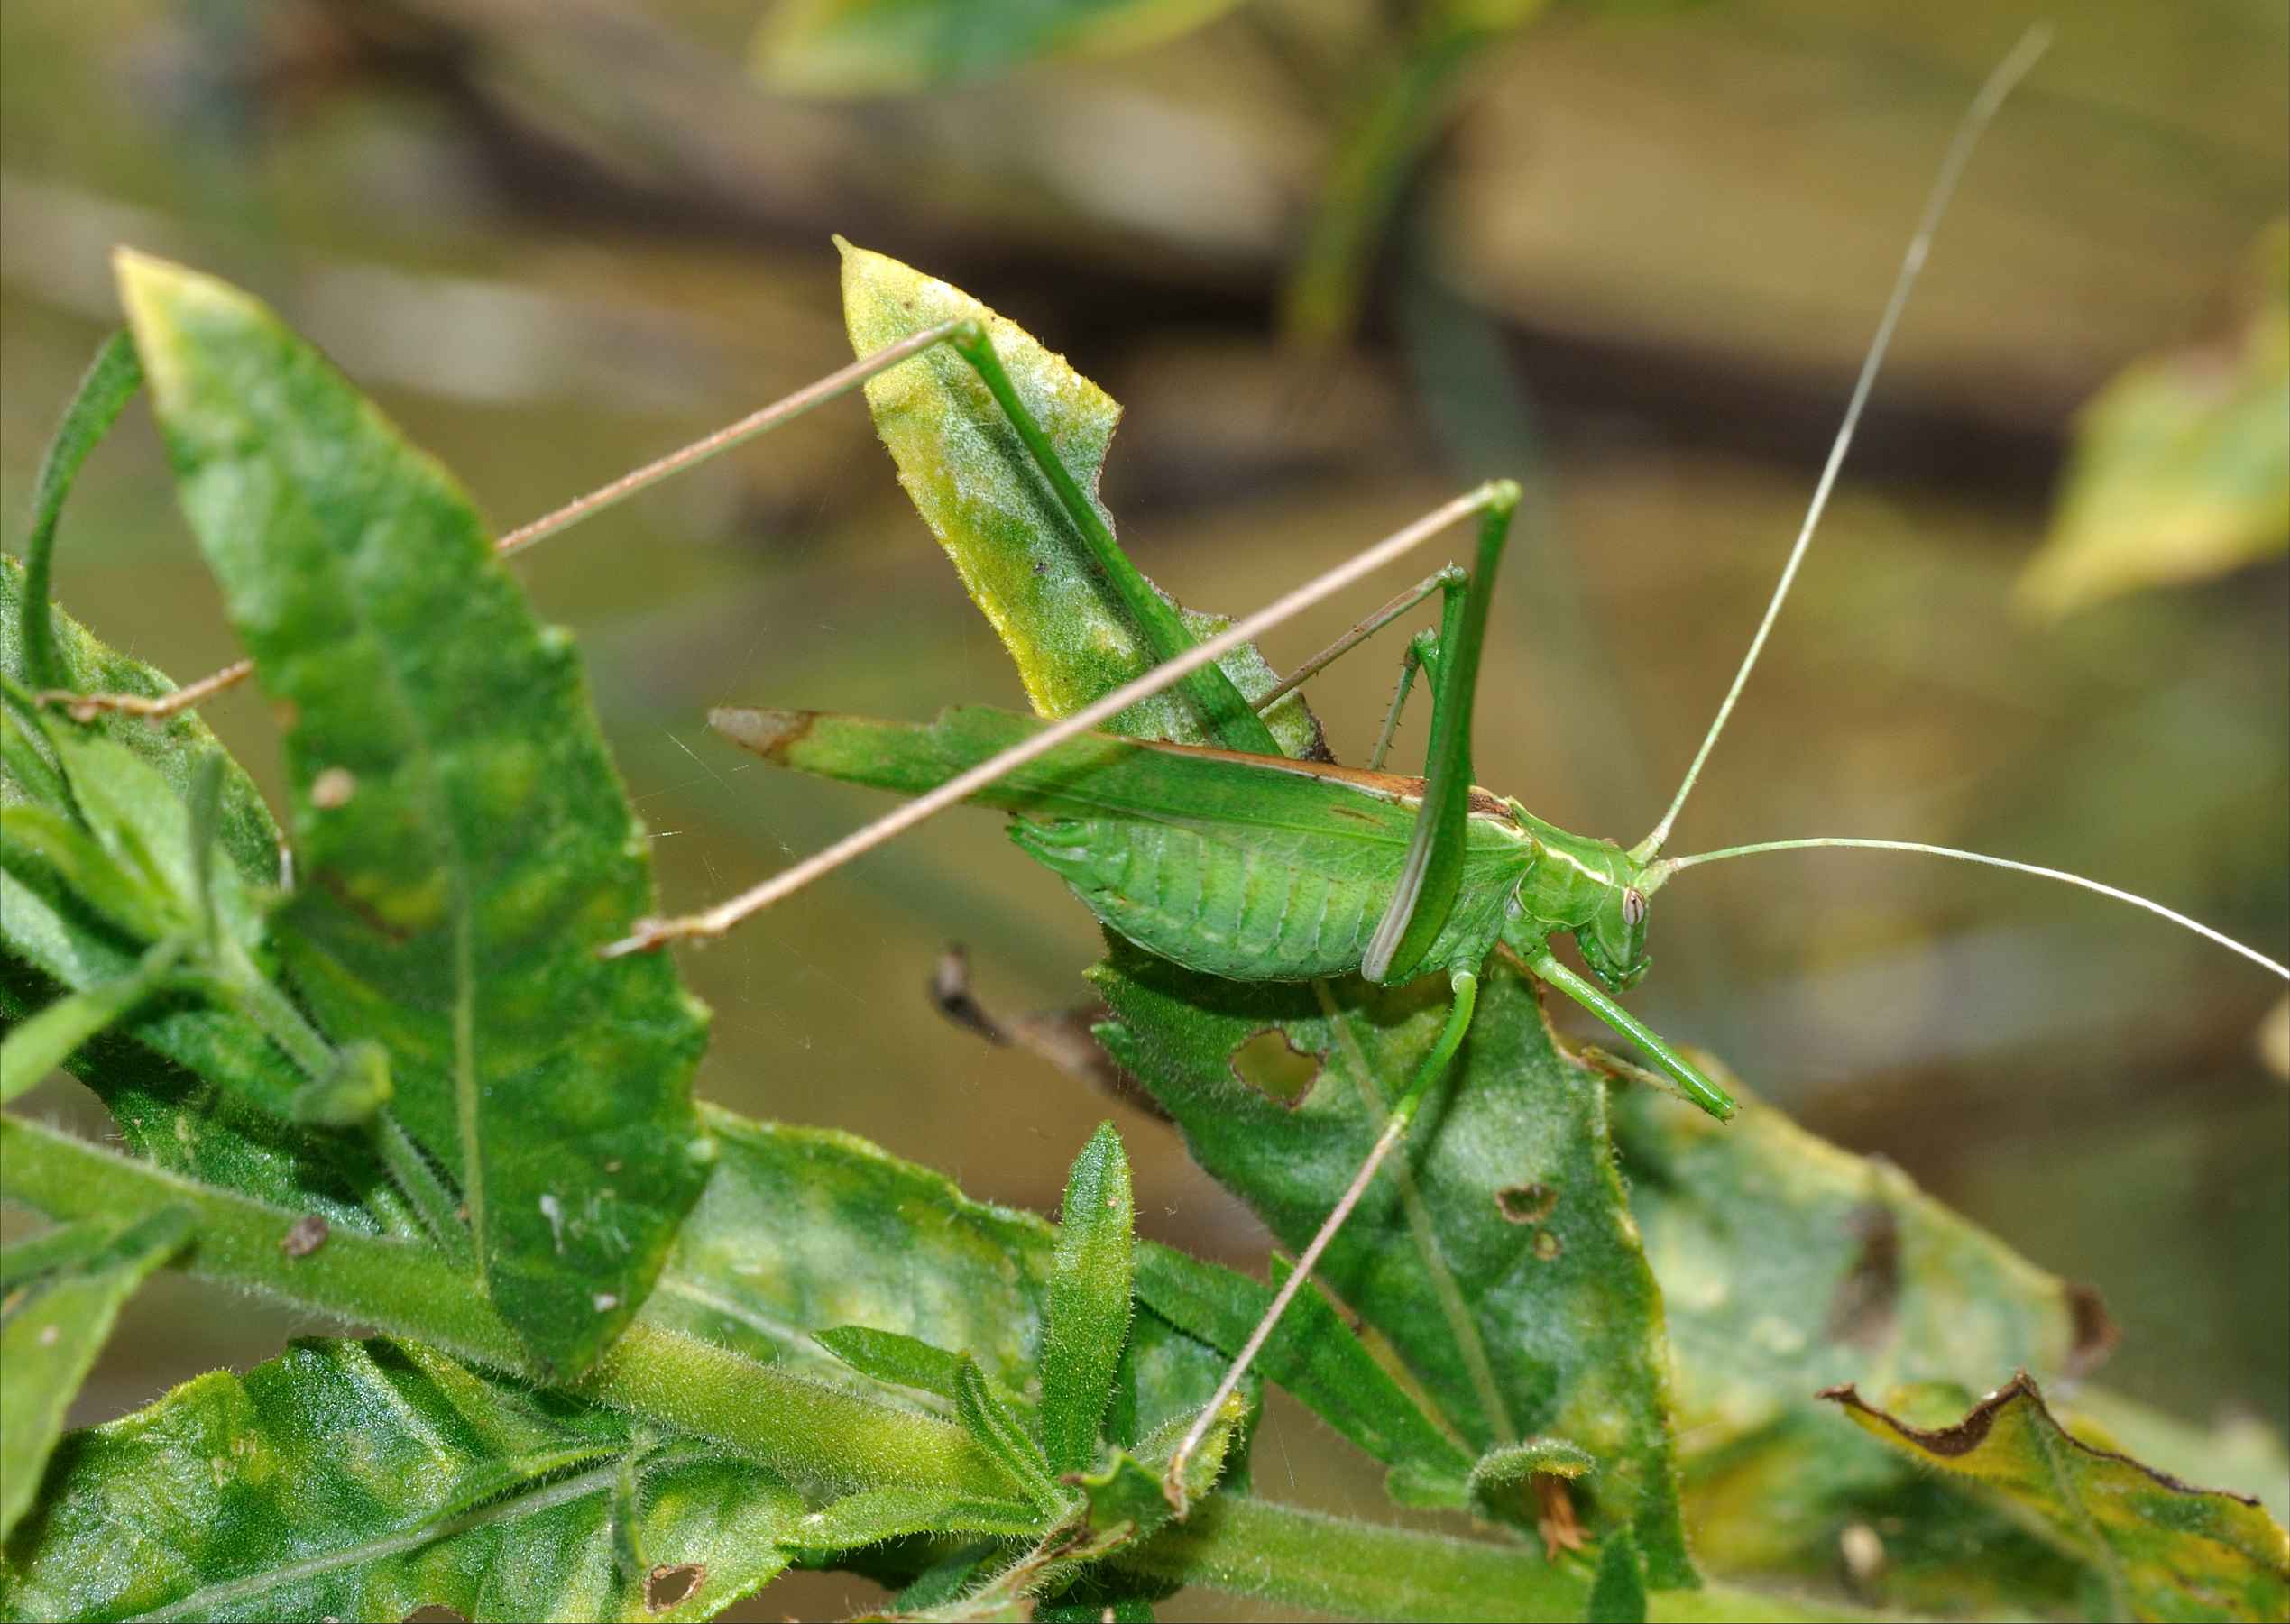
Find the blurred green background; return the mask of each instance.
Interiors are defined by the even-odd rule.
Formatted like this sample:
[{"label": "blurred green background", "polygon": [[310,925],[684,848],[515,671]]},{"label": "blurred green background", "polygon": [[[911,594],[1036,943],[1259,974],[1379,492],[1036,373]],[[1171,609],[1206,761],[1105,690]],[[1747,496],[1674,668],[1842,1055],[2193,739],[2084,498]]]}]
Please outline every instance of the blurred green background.
[{"label": "blurred green background", "polygon": [[[1411,113],[1387,196],[1324,281],[1295,289],[1379,92],[1421,69],[1430,7],[1259,0],[1151,47],[857,98],[793,92],[750,76],[754,0],[77,0],[0,6],[0,506],[20,515],[45,435],[115,309],[106,256],[119,243],[183,259],[256,289],[383,400],[507,528],[844,362],[832,231],[951,280],[1026,326],[1127,405],[1105,488],[1133,556],[1191,606],[1244,611],[1479,477],[1512,473],[1533,493],[1482,681],[1479,776],[1565,826],[1633,840],[1659,813],[1756,623],[1949,127],[2026,20],[1969,2],[1908,6],[1794,0],[1554,6],[1511,37],[1486,36]],[[1674,843],[1679,851],[1818,831],[1943,840],[2074,869],[2170,902],[2278,956],[2290,952],[2290,572],[2276,559],[2045,617],[2014,589],[2048,528],[2078,407],[2135,358],[2234,334],[2258,243],[2290,186],[2290,14],[2275,0],[2080,5],[1973,161],[1805,577]],[[1922,859],[1836,852],[1713,867],[1662,894],[1640,1011],[1847,1147],[1883,1154],[2045,1266],[2101,1289],[2124,1334],[2105,1381],[2187,1417],[2290,1426],[2290,1018],[2270,977],[2156,922],[2061,887]],[[1020,702],[1014,675],[900,492],[859,404],[846,401],[526,555],[515,566],[546,611],[574,628],[674,908],[742,885],[880,808],[866,794],[752,769],[701,720],[726,700],[924,717],[949,702]],[[1148,1118],[945,1024],[924,995],[940,949],[967,943],[982,999],[1005,1014],[1074,1004],[1098,941],[1090,918],[980,815],[948,817],[685,964],[717,1023],[700,1088],[740,1111],[850,1128],[994,1198],[1045,1210],[1089,1126],[1110,1112],[1131,1142],[1145,1233],[1256,1270],[1265,1237]],[[99,634],[186,680],[235,656],[146,418],[135,411],[92,463],[66,522],[60,593]],[[203,1367],[255,1363],[301,1326],[170,1281],[137,1300],[81,1410],[99,1419]],[[1378,1477],[1284,1407],[1257,1445],[1258,1483],[1301,1502],[1384,1515]],[[1393,637],[1311,686],[1339,757],[1363,756],[1397,665]],[[276,783],[271,719],[251,691],[207,711],[256,773]],[[770,1596],[761,1616],[866,1592],[839,1579]],[[1288,665],[1346,622],[1335,610],[1267,644]]]}]

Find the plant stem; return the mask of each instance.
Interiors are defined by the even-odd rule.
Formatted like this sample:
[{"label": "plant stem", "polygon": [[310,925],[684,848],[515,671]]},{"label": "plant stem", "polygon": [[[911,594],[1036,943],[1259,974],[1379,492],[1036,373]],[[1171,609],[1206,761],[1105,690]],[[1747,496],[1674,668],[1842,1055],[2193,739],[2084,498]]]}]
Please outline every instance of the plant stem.
[{"label": "plant stem", "polygon": [[[193,1275],[262,1292],[300,1307],[425,1343],[496,1372],[538,1383],[546,1380],[471,1280],[432,1247],[337,1230],[315,1253],[290,1260],[278,1244],[298,1214],[177,1176],[37,1124],[0,1116],[0,1183],[9,1199],[62,1221],[104,1215],[124,1222],[169,1206],[188,1205],[197,1215],[196,1240],[181,1263]],[[958,1428],[946,1422],[791,1374],[639,1319],[570,1390],[683,1432],[696,1434],[757,1461],[793,1484],[838,1492],[921,1483],[952,1487],[989,1499],[1005,1492],[998,1472]]]}]

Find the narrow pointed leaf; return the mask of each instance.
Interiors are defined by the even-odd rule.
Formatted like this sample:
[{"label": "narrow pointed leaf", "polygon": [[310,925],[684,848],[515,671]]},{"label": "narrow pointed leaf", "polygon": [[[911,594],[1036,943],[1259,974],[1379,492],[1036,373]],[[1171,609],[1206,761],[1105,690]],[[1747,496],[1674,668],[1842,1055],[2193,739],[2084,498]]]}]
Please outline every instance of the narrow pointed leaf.
[{"label": "narrow pointed leaf", "polygon": [[134,972],[119,980],[64,996],[8,1029],[0,1041],[0,1104],[15,1098],[60,1067],[93,1037],[121,1021],[162,984],[180,951],[179,942],[161,942],[146,953]]},{"label": "narrow pointed leaf", "polygon": [[1055,1514],[1065,1498],[1051,1474],[1050,1464],[1040,1445],[988,1386],[977,1363],[965,1354],[957,1368],[955,1400],[957,1412],[966,1431],[997,1463],[1010,1483],[1044,1515]]},{"label": "narrow pointed leaf", "polygon": [[2290,1612],[2290,1537],[2253,1499],[2184,1483],[2114,1451],[2085,1442],[2061,1426],[2024,1372],[1948,1425],[1924,1428],[1870,1405],[1850,1385],[1825,1391],[1861,1427],[1924,1465],[1973,1478],[2087,1560],[2101,1583],[2107,1616],[2148,1619],[2271,1619]]},{"label": "narrow pointed leaf", "polygon": [[280,936],[300,988],[337,1041],[368,1036],[388,1047],[404,1121],[461,1180],[488,1292],[538,1356],[567,1372],[587,1365],[640,1305],[706,1173],[708,1148],[688,1103],[703,1019],[661,955],[602,962],[593,952],[651,903],[647,852],[599,738],[569,644],[536,622],[464,495],[317,354],[246,295],[176,266],[124,254],[121,286],[189,514],[267,691],[294,707],[285,747],[306,882],[280,916]]},{"label": "narrow pointed leaf", "polygon": [[[971,597],[1005,642],[1037,714],[1061,717],[1143,673],[1154,663],[1149,648],[1096,569],[1015,432],[968,362],[941,344],[879,375],[866,385],[874,420],[915,506],[948,553]],[[960,290],[881,254],[842,243],[844,315],[854,351],[864,356],[939,322],[967,317],[982,323],[1015,389],[1109,528],[1112,520],[1094,494],[1120,409],[1109,397],[1025,332]],[[1191,700],[1174,690],[1141,702],[1116,719],[1111,730],[1181,742],[1211,742]],[[1291,695],[1265,718],[1282,750],[1294,757],[1321,750],[1318,729],[1300,699]],[[1252,646],[1230,653],[1219,664],[1242,694],[1253,700],[1268,692],[1276,679]],[[1226,621],[1181,610],[1195,638],[1211,635]]]},{"label": "narrow pointed leaf", "polygon": [[[1448,1078],[1423,1109],[1405,1153],[1392,1160],[1323,1258],[1318,1278],[1336,1298],[1381,1333],[1473,1452],[1540,1434],[1569,1438],[1599,1461],[1599,1495],[1587,1513],[1592,1529],[1633,1528],[1657,1588],[1692,1582],[1679,1520],[1662,1308],[1613,1162],[1601,1079],[1558,1051],[1531,986],[1505,959],[1491,961],[1470,1036]],[[1285,1245],[1301,1248],[1350,1179],[1445,1014],[1443,988],[1377,990],[1354,980],[1325,986],[1237,984],[1189,974],[1121,946],[1091,975],[1115,1017],[1099,1035],[1179,1123],[1195,1158],[1248,1202]],[[1246,1084],[1235,1057],[1268,1029],[1321,1069],[1294,1104]]]},{"label": "narrow pointed leaf", "polygon": [[849,1366],[875,1380],[916,1389],[952,1399],[957,1389],[961,1355],[898,1333],[854,1326],[832,1327],[815,1333],[814,1339]]},{"label": "narrow pointed leaf", "polygon": [[69,681],[59,660],[50,604],[54,541],[64,505],[80,469],[141,385],[142,369],[131,336],[123,330],[111,334],[100,346],[52,438],[35,478],[32,517],[23,546],[27,588],[22,596],[18,633],[23,653],[23,679],[35,689],[55,686]]},{"label": "narrow pointed leaf", "polygon": [[823,1553],[844,1552],[907,1536],[929,1533],[977,1533],[1000,1537],[1031,1537],[1046,1526],[1037,1508],[1018,1500],[997,1500],[928,1486],[875,1489],[838,1499],[799,1518],[783,1537],[791,1548]]},{"label": "narrow pointed leaf", "polygon": [[1050,1286],[1041,1367],[1041,1418],[1044,1450],[1053,1473],[1078,1473],[1096,1462],[1099,1434],[1130,1323],[1134,1207],[1128,1165],[1117,1133],[1108,1122],[1100,1125],[1072,1165],[1064,1197]]},{"label": "narrow pointed leaf", "polygon": [[[1415,1500],[1459,1507],[1466,1502],[1465,1478],[1471,1469],[1470,1457],[1432,1421],[1366,1347],[1319,1291],[1309,1287],[1296,1298],[1255,1360],[1255,1370],[1282,1387],[1366,1452],[1404,1473],[1418,1487]],[[1149,1243],[1139,1249],[1136,1289],[1139,1299],[1154,1314],[1229,1354],[1237,1353],[1263,1316],[1289,1270],[1284,1260],[1275,1259],[1271,1286]]]},{"label": "narrow pointed leaf", "polygon": [[[941,1173],[895,1158],[869,1142],[832,1130],[757,1122],[710,1107],[704,1113],[721,1151],[719,1169],[685,1228],[648,1312],[663,1323],[780,1367],[848,1384],[853,1363],[887,1381],[907,1381],[951,1398],[960,1354],[975,1359],[998,1397],[1029,1390],[1040,1378],[1057,1233],[1038,1216],[970,1199]],[[1105,1430],[1122,1442],[1199,1408],[1222,1374],[1222,1355],[1162,1320],[1145,1316],[1135,1323]]]},{"label": "narrow pointed leaf", "polygon": [[[185,1243],[192,1228],[189,1211],[177,1206],[127,1223],[108,1223],[100,1236],[78,1230],[86,1243],[67,1251],[51,1244],[45,1270],[10,1283],[0,1314],[0,1365],[7,1373],[0,1387],[0,1537],[5,1537],[32,1505],[46,1462],[61,1432],[66,1411],[111,1332],[120,1308],[149,1274]],[[29,1273],[18,1261],[10,1274]]]}]

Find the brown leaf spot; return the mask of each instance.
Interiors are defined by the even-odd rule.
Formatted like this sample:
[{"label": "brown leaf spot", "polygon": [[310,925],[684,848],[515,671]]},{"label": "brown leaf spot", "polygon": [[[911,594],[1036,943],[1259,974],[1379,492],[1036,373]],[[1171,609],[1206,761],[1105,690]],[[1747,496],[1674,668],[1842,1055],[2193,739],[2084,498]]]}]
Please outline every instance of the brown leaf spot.
[{"label": "brown leaf spot", "polygon": [[1555,1233],[1548,1229],[1540,1229],[1537,1233],[1532,1243],[1533,1254],[1540,1260],[1545,1262],[1554,1261],[1563,1253],[1564,1243]]},{"label": "brown leaf spot", "polygon": [[2074,1342],[2065,1362],[2064,1375],[2071,1381],[2089,1373],[2107,1358],[2120,1339],[2120,1331],[2095,1287],[2068,1281],[2064,1289],[2073,1326]]},{"label": "brown leaf spot", "polygon": [[1848,1228],[1859,1236],[1860,1246],[1853,1265],[1834,1289],[1823,1333],[1824,1340],[1872,1351],[1888,1342],[1896,1322],[1901,1280],[1900,1244],[1898,1217],[1890,1206],[1878,1199],[1857,1206],[1848,1220]]},{"label": "brown leaf spot", "polygon": [[330,1232],[327,1221],[318,1214],[306,1214],[296,1220],[279,1240],[280,1250],[289,1260],[298,1260],[309,1256],[326,1243]]},{"label": "brown leaf spot", "polygon": [[444,1604],[435,1603],[422,1605],[405,1615],[402,1624],[469,1624],[466,1616]]},{"label": "brown leaf spot", "polygon": [[1522,1185],[1505,1188],[1496,1191],[1494,1199],[1502,1216],[1510,1223],[1522,1225],[1538,1224],[1550,1216],[1558,1204],[1559,1193],[1555,1188],[1539,1180]]},{"label": "brown leaf spot", "polygon": [[1296,1049],[1281,1028],[1268,1027],[1253,1034],[1230,1052],[1229,1064],[1235,1078],[1244,1085],[1293,1109],[1305,1097],[1322,1069],[1320,1056]]},{"label": "brown leaf spot", "polygon": [[658,1564],[650,1569],[646,1580],[645,1602],[648,1610],[658,1613],[677,1606],[695,1594],[706,1580],[706,1565],[702,1563],[694,1562],[676,1564]]}]

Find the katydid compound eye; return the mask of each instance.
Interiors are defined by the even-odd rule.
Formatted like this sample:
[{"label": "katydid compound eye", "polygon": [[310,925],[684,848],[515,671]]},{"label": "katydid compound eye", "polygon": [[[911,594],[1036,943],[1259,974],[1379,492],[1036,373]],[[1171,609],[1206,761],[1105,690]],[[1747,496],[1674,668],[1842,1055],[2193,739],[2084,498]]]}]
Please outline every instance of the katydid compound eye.
[{"label": "katydid compound eye", "polygon": [[1623,900],[1623,913],[1626,925],[1634,928],[1644,922],[1648,910],[1647,899],[1636,887],[1626,888]]}]

